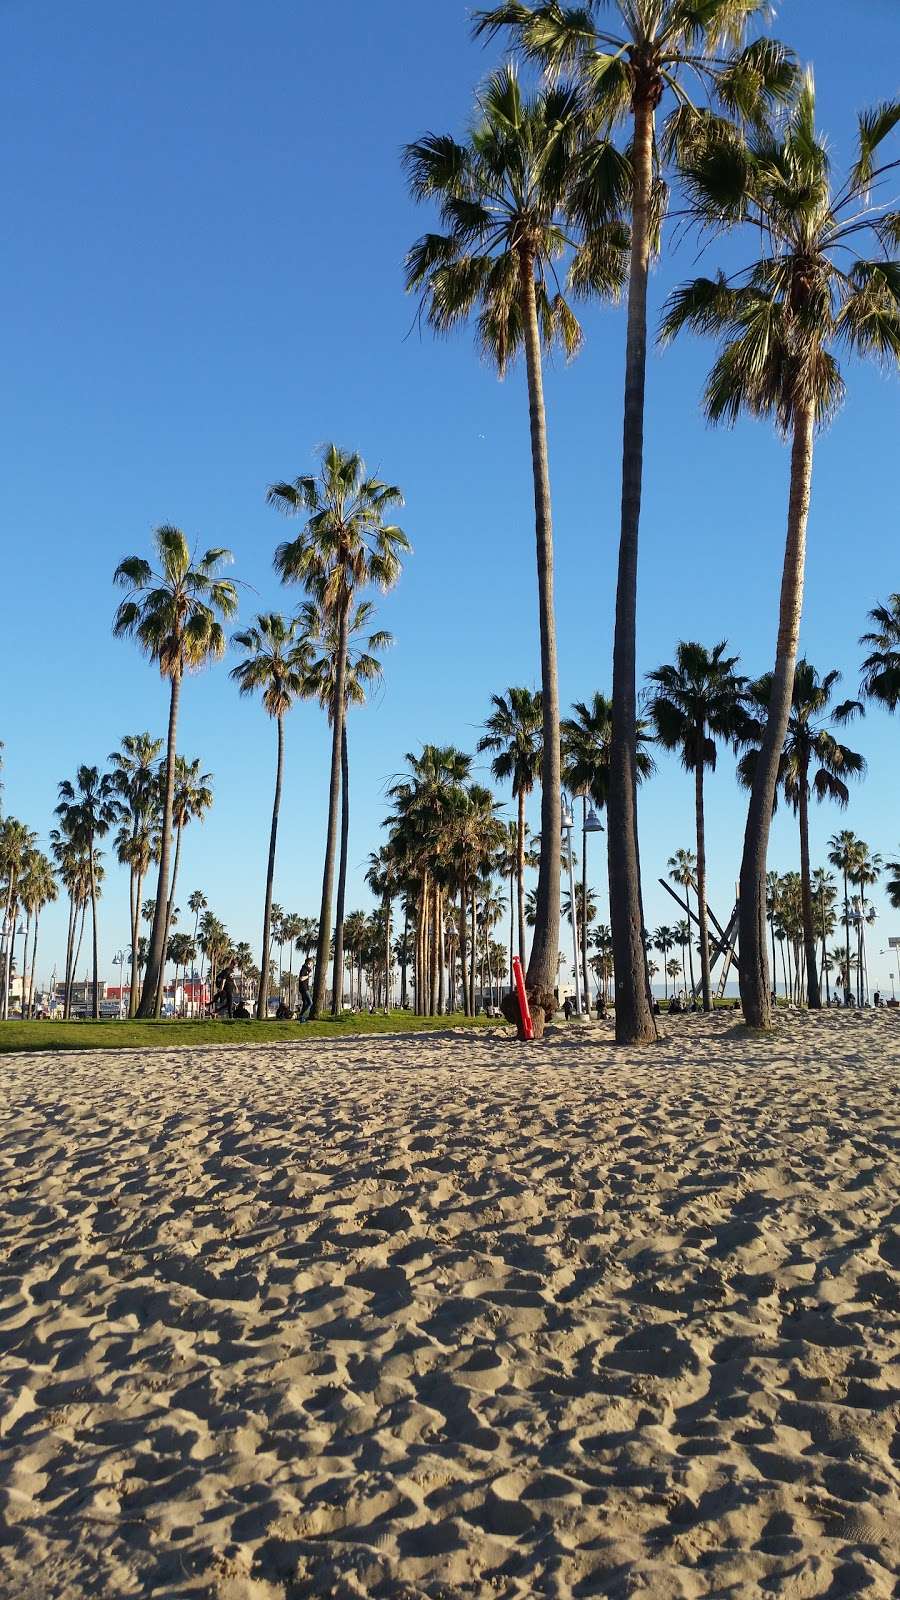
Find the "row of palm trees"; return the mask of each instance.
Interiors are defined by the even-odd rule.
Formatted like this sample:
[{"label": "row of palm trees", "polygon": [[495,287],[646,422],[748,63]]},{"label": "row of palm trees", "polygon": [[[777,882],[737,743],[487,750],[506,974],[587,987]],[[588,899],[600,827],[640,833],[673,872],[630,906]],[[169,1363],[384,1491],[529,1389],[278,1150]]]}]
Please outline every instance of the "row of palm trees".
[{"label": "row of palm trees", "polygon": [[[520,686],[493,697],[478,751],[490,753],[493,778],[509,785],[518,810],[515,823],[502,823],[490,792],[469,784],[471,758],[456,750],[427,747],[410,761],[410,780],[400,780],[390,791],[403,820],[393,819],[390,847],[372,856],[367,879],[381,905],[384,987],[390,993],[391,902],[405,893],[405,946],[410,914],[419,939],[411,965],[434,974],[434,984],[417,984],[417,1003],[425,1010],[443,1010],[454,984],[453,947],[467,967],[461,984],[465,1004],[473,1008],[480,927],[492,920],[491,873],[498,869],[509,888],[511,970],[514,908],[518,911],[518,954],[526,958],[526,927],[538,924],[538,895],[525,895],[525,865],[540,868],[540,839],[529,844],[524,802],[542,776],[542,694]],[[157,901],[141,901],[142,886],[150,865],[160,859],[165,780],[160,741],[147,733],[125,737],[105,773],[86,766],[62,785],[51,847],[70,903],[64,984],[68,1016],[88,905],[92,913],[95,1010],[98,1004],[97,901],[104,868],[98,844],[116,824],[116,857],[129,868],[131,928],[131,1014],[136,1011],[139,979],[148,962],[137,919],[155,923]],[[704,813],[704,773],[715,766],[719,739],[744,750],[737,773],[750,786],[771,687],[768,677],[750,683],[723,642],[711,649],[682,641],[674,662],[650,672],[638,734],[638,775],[642,780],[654,771],[651,742],[676,751],[694,776],[697,824],[696,852],[681,851],[670,864],[691,918],[690,894],[695,896],[703,1004],[711,1005]],[[864,772],[863,758],[836,739],[828,723],[844,723],[864,710],[861,700],[830,706],[839,673],[823,677],[803,660],[797,664],[790,722],[779,772],[780,788],[799,816],[804,957],[808,1004],[819,1004],[822,968],[814,956],[817,900],[809,866],[809,798],[848,803],[847,778]],[[261,689],[265,708],[279,722],[278,756],[273,827],[277,827],[283,757],[283,716],[297,695],[315,696],[329,709],[336,653],[322,636],[322,615],[307,604],[293,624],[271,613],[234,639],[245,656],[233,673],[243,693]],[[584,991],[589,992],[588,928],[596,916],[596,899],[588,885],[588,808],[607,809],[612,757],[612,704],[597,692],[561,722],[561,776],[568,791],[582,799],[582,878],[575,898]],[[190,896],[194,938],[172,932],[179,915],[174,903],[184,827],[212,804],[211,775],[176,754],[172,810],[175,844],[165,906],[165,959],[186,971],[197,955],[200,912],[207,906],[200,890]],[[288,997],[293,995],[293,948],[309,953],[319,939],[319,923],[272,904],[274,858],[270,847],[264,910],[264,960],[255,968],[258,1015],[266,1015],[269,988],[276,983],[270,952],[279,947],[278,994],[283,995],[282,946],[289,946]],[[890,696],[896,604],[872,612],[878,631],[862,636],[873,649],[863,665],[865,687],[886,704]],[[351,646],[348,655],[349,704],[361,700],[381,666],[371,652]],[[24,877],[21,905],[38,915],[35,884],[56,886],[52,871],[35,857]],[[344,1006],[344,923],[342,905],[329,953],[335,964],[334,1011]],[[218,929],[218,955],[235,952],[223,928],[206,912],[200,941]],[[454,896],[464,892],[452,931],[443,926],[451,881]],[[351,637],[370,622],[370,606],[358,606]],[[165,960],[155,983],[154,1012],[160,1014]],[[346,723],[343,734],[344,819],[347,811]],[[342,836],[340,897],[343,901],[347,827]],[[26,837],[21,825],[7,818],[7,838]],[[355,945],[348,947],[352,998]],[[372,633],[366,644],[383,645],[389,636]],[[688,949],[693,987],[693,953],[689,936],[679,942]],[[848,861],[846,883],[854,883],[855,863]],[[571,922],[572,908],[566,897],[561,912]]]},{"label": "row of palm trees", "polygon": [[636,805],[639,741],[636,659],[638,545],[643,478],[649,267],[660,247],[671,184],[678,186],[681,222],[697,226],[703,246],[728,230],[747,251],[741,268],[684,284],[669,300],[660,333],[664,344],[686,330],[715,338],[719,349],[705,392],[709,420],[734,422],[741,413],[770,418],[792,446],[775,661],[752,774],[740,880],[740,989],[746,1021],[760,1028],[771,1023],[765,908],[766,856],[791,709],[799,638],[815,434],[838,410],[845,391],[836,352],[900,361],[900,213],[879,195],[891,163],[880,152],[900,120],[900,101],[860,115],[855,161],[843,178],[833,179],[824,137],[816,126],[815,86],[787,48],[763,34],[746,42],[769,8],[760,0],[625,0],[568,9],[556,0],[510,0],[475,15],[475,34],[506,37],[515,57],[538,65],[544,81],[532,95],[522,93],[514,61],[493,75],[478,97],[475,125],[464,141],[432,132],[406,147],[405,164],[413,198],[437,208],[440,229],[421,236],[407,256],[407,287],[420,296],[420,315],[440,334],[474,316],[479,348],[503,373],[520,350],[525,354],[534,489],[542,693],[542,845],[528,986],[536,997],[553,985],[559,925],[560,731],[553,582],[552,510],[541,352],[559,343],[570,357],[582,341],[572,299],[627,295],[621,513],[612,668],[612,741],[608,799],[610,920],[615,953],[616,1034],[624,1044],[655,1037],[645,952]]}]

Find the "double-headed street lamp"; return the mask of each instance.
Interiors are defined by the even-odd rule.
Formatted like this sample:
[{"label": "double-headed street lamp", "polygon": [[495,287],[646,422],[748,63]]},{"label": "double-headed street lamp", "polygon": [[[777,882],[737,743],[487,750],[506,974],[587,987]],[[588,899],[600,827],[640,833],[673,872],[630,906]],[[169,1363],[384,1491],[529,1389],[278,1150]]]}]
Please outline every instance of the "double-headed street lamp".
[{"label": "double-headed street lamp", "polygon": [[[584,1007],[582,1003],[580,955],[577,908],[575,894],[572,849],[572,832],[575,825],[573,814],[567,797],[563,793],[562,802],[561,829],[565,838],[570,897],[575,983],[575,1006],[576,1014],[580,1015],[588,1010],[588,995],[584,994]],[[583,824],[583,833],[591,833],[603,831],[603,826],[591,804]],[[581,909],[586,917],[586,906]]]}]

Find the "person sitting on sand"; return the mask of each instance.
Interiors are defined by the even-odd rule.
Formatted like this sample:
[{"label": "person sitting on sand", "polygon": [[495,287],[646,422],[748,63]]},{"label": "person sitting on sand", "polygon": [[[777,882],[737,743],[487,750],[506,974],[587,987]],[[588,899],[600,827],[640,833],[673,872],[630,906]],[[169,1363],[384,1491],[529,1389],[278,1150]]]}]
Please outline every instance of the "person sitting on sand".
[{"label": "person sitting on sand", "polygon": [[291,1010],[282,998],[279,1002],[275,1015],[275,1020],[282,1021],[290,1020],[292,1016]]},{"label": "person sitting on sand", "polygon": [[565,998],[563,1005],[563,1011],[566,1022],[570,1020],[572,1013],[572,1005],[568,994]]},{"label": "person sitting on sand", "polygon": [[606,1005],[605,1000],[601,992],[598,992],[596,1002],[596,1013],[598,1021],[603,1020],[606,1015]]},{"label": "person sitting on sand", "polygon": [[234,1008],[233,1015],[235,1019],[246,1020],[251,1020],[251,1014],[245,1002],[241,999]]}]

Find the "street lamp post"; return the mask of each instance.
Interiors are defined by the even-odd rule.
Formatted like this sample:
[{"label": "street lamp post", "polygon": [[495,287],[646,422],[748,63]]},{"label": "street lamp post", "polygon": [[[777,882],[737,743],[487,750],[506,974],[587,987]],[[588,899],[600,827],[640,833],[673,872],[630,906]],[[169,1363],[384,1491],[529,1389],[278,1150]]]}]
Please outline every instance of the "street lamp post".
[{"label": "street lamp post", "polygon": [[123,1009],[124,997],[124,966],[126,958],[124,949],[120,949],[113,958],[113,966],[118,965],[120,970],[119,996],[118,1000],[119,1014],[119,1020],[122,1020],[124,1013]]},{"label": "street lamp post", "polygon": [[567,800],[563,795],[561,825],[566,839],[568,872],[573,940],[575,984],[575,1008],[577,1016],[582,1014],[577,910],[575,896],[572,851],[572,830],[574,826],[574,818]]}]

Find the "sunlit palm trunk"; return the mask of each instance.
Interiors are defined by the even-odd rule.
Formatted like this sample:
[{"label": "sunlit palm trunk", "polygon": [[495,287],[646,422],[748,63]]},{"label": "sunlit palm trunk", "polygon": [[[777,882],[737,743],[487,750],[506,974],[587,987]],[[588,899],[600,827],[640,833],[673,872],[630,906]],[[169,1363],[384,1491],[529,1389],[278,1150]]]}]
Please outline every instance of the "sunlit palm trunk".
[{"label": "sunlit palm trunk", "polygon": [[331,924],[341,787],[342,752],[345,709],[349,603],[346,599],[341,603],[332,715],[332,742],[327,833],[311,1017],[317,1018],[326,1004],[327,972],[331,938]]},{"label": "sunlit palm trunk", "polygon": [[147,1018],[157,1015],[157,992],[165,954],[165,934],[168,915],[168,894],[175,774],[177,723],[180,694],[180,678],[176,675],[171,678],[170,708],[167,739],[166,776],[159,869],[154,915],[141,998],[137,1013],[138,1017]]},{"label": "sunlit palm trunk", "polygon": [[695,801],[697,856],[697,890],[701,967],[701,981],[702,1001],[704,1012],[711,1011],[711,987],[706,880],[705,829],[704,794],[702,752],[698,749],[695,768]]},{"label": "sunlit palm trunk", "polygon": [[632,232],[626,355],[622,496],[613,660],[611,753],[607,808],[610,911],[614,964],[616,1041],[621,1044],[641,1043],[656,1038],[643,941],[643,917],[637,825],[636,734],[636,624],[638,542],[641,506],[647,331],[647,288],[650,252],[650,215],[654,114],[651,104],[637,104],[634,119]]},{"label": "sunlit palm trunk", "polygon": [[99,986],[98,924],[96,878],[94,856],[94,839],[91,833],[89,841],[90,892],[92,919],[92,987],[93,993],[92,1014],[94,1021],[100,1018]]},{"label": "sunlit palm trunk", "polygon": [[459,932],[461,983],[463,999],[463,1009],[465,1016],[470,1014],[467,950],[466,899],[465,886],[461,883],[459,894]]},{"label": "sunlit palm trunk", "polygon": [[[176,841],[171,880],[167,900],[165,930],[163,949],[164,954],[157,991],[155,1015],[160,1017],[164,995],[164,986],[165,964],[167,959],[174,907],[174,900],[179,868],[183,826],[183,821],[179,820],[176,831]],[[177,990],[177,963],[173,989]],[[175,1002],[173,990],[173,1007]]]},{"label": "sunlit palm trunk", "polygon": [[345,721],[342,729],[341,748],[341,828],[335,924],[332,982],[332,1012],[335,1017],[340,1016],[343,1006],[344,964],[344,923],[349,831],[349,768],[347,738]]},{"label": "sunlit palm trunk", "polygon": [[745,1021],[752,1027],[767,1028],[772,1020],[766,945],[766,903],[765,880],[769,836],[780,759],[789,719],[802,611],[807,529],[810,503],[814,445],[814,414],[811,406],[797,410],[794,426],[788,523],[781,590],[775,667],[766,727],[754,775],[747,820],[740,877],[739,938],[739,970],[740,992]]},{"label": "sunlit palm trunk", "polygon": [[807,1002],[810,1009],[821,1009],[821,999],[816,951],[816,939],[811,885],[808,802],[808,772],[805,764],[799,775],[799,814],[801,893],[806,966]]},{"label": "sunlit palm trunk", "polygon": [[271,934],[271,918],[278,826],[283,782],[284,740],[283,717],[277,716],[277,752],[276,777],[267,866],[260,976],[256,1012],[257,1020],[264,1020],[267,1014],[269,957]]},{"label": "sunlit palm trunk", "polygon": [[[543,730],[540,864],[536,897],[536,917],[527,977],[529,989],[552,993],[557,979],[560,903],[559,857],[561,822],[559,705],[554,601],[552,516],[540,340],[536,304],[533,258],[524,251],[521,260],[521,291],[528,384],[533,475],[539,599]],[[473,984],[475,961],[473,940]]]},{"label": "sunlit palm trunk", "polygon": [[583,828],[582,833],[583,847],[582,870],[582,892],[581,923],[580,928],[581,942],[584,1010],[587,1014],[590,1009],[590,988],[588,968],[588,920],[587,915],[588,867],[587,798],[585,794],[582,798],[583,816]]},{"label": "sunlit palm trunk", "polygon": [[76,901],[74,891],[69,896],[69,914],[66,953],[66,959],[64,993],[64,1019],[68,1019],[70,1014],[71,1000],[72,966],[76,920]]},{"label": "sunlit palm trunk", "polygon": [[4,1020],[8,1020],[9,1008],[9,1001],[12,967],[12,951],[15,903],[15,873],[11,870],[5,915],[6,943],[4,971],[3,1004],[2,1015]]},{"label": "sunlit palm trunk", "polygon": [[34,922],[31,959],[29,990],[29,1018],[33,1017],[35,1009],[34,1003],[36,968],[40,911],[36,908],[34,916]]},{"label": "sunlit palm trunk", "polygon": [[144,877],[143,872],[137,871],[134,878],[134,902],[132,911],[131,934],[132,941],[129,1010],[129,1018],[136,1016],[139,1000],[140,972],[138,953],[140,918],[140,900]]}]

